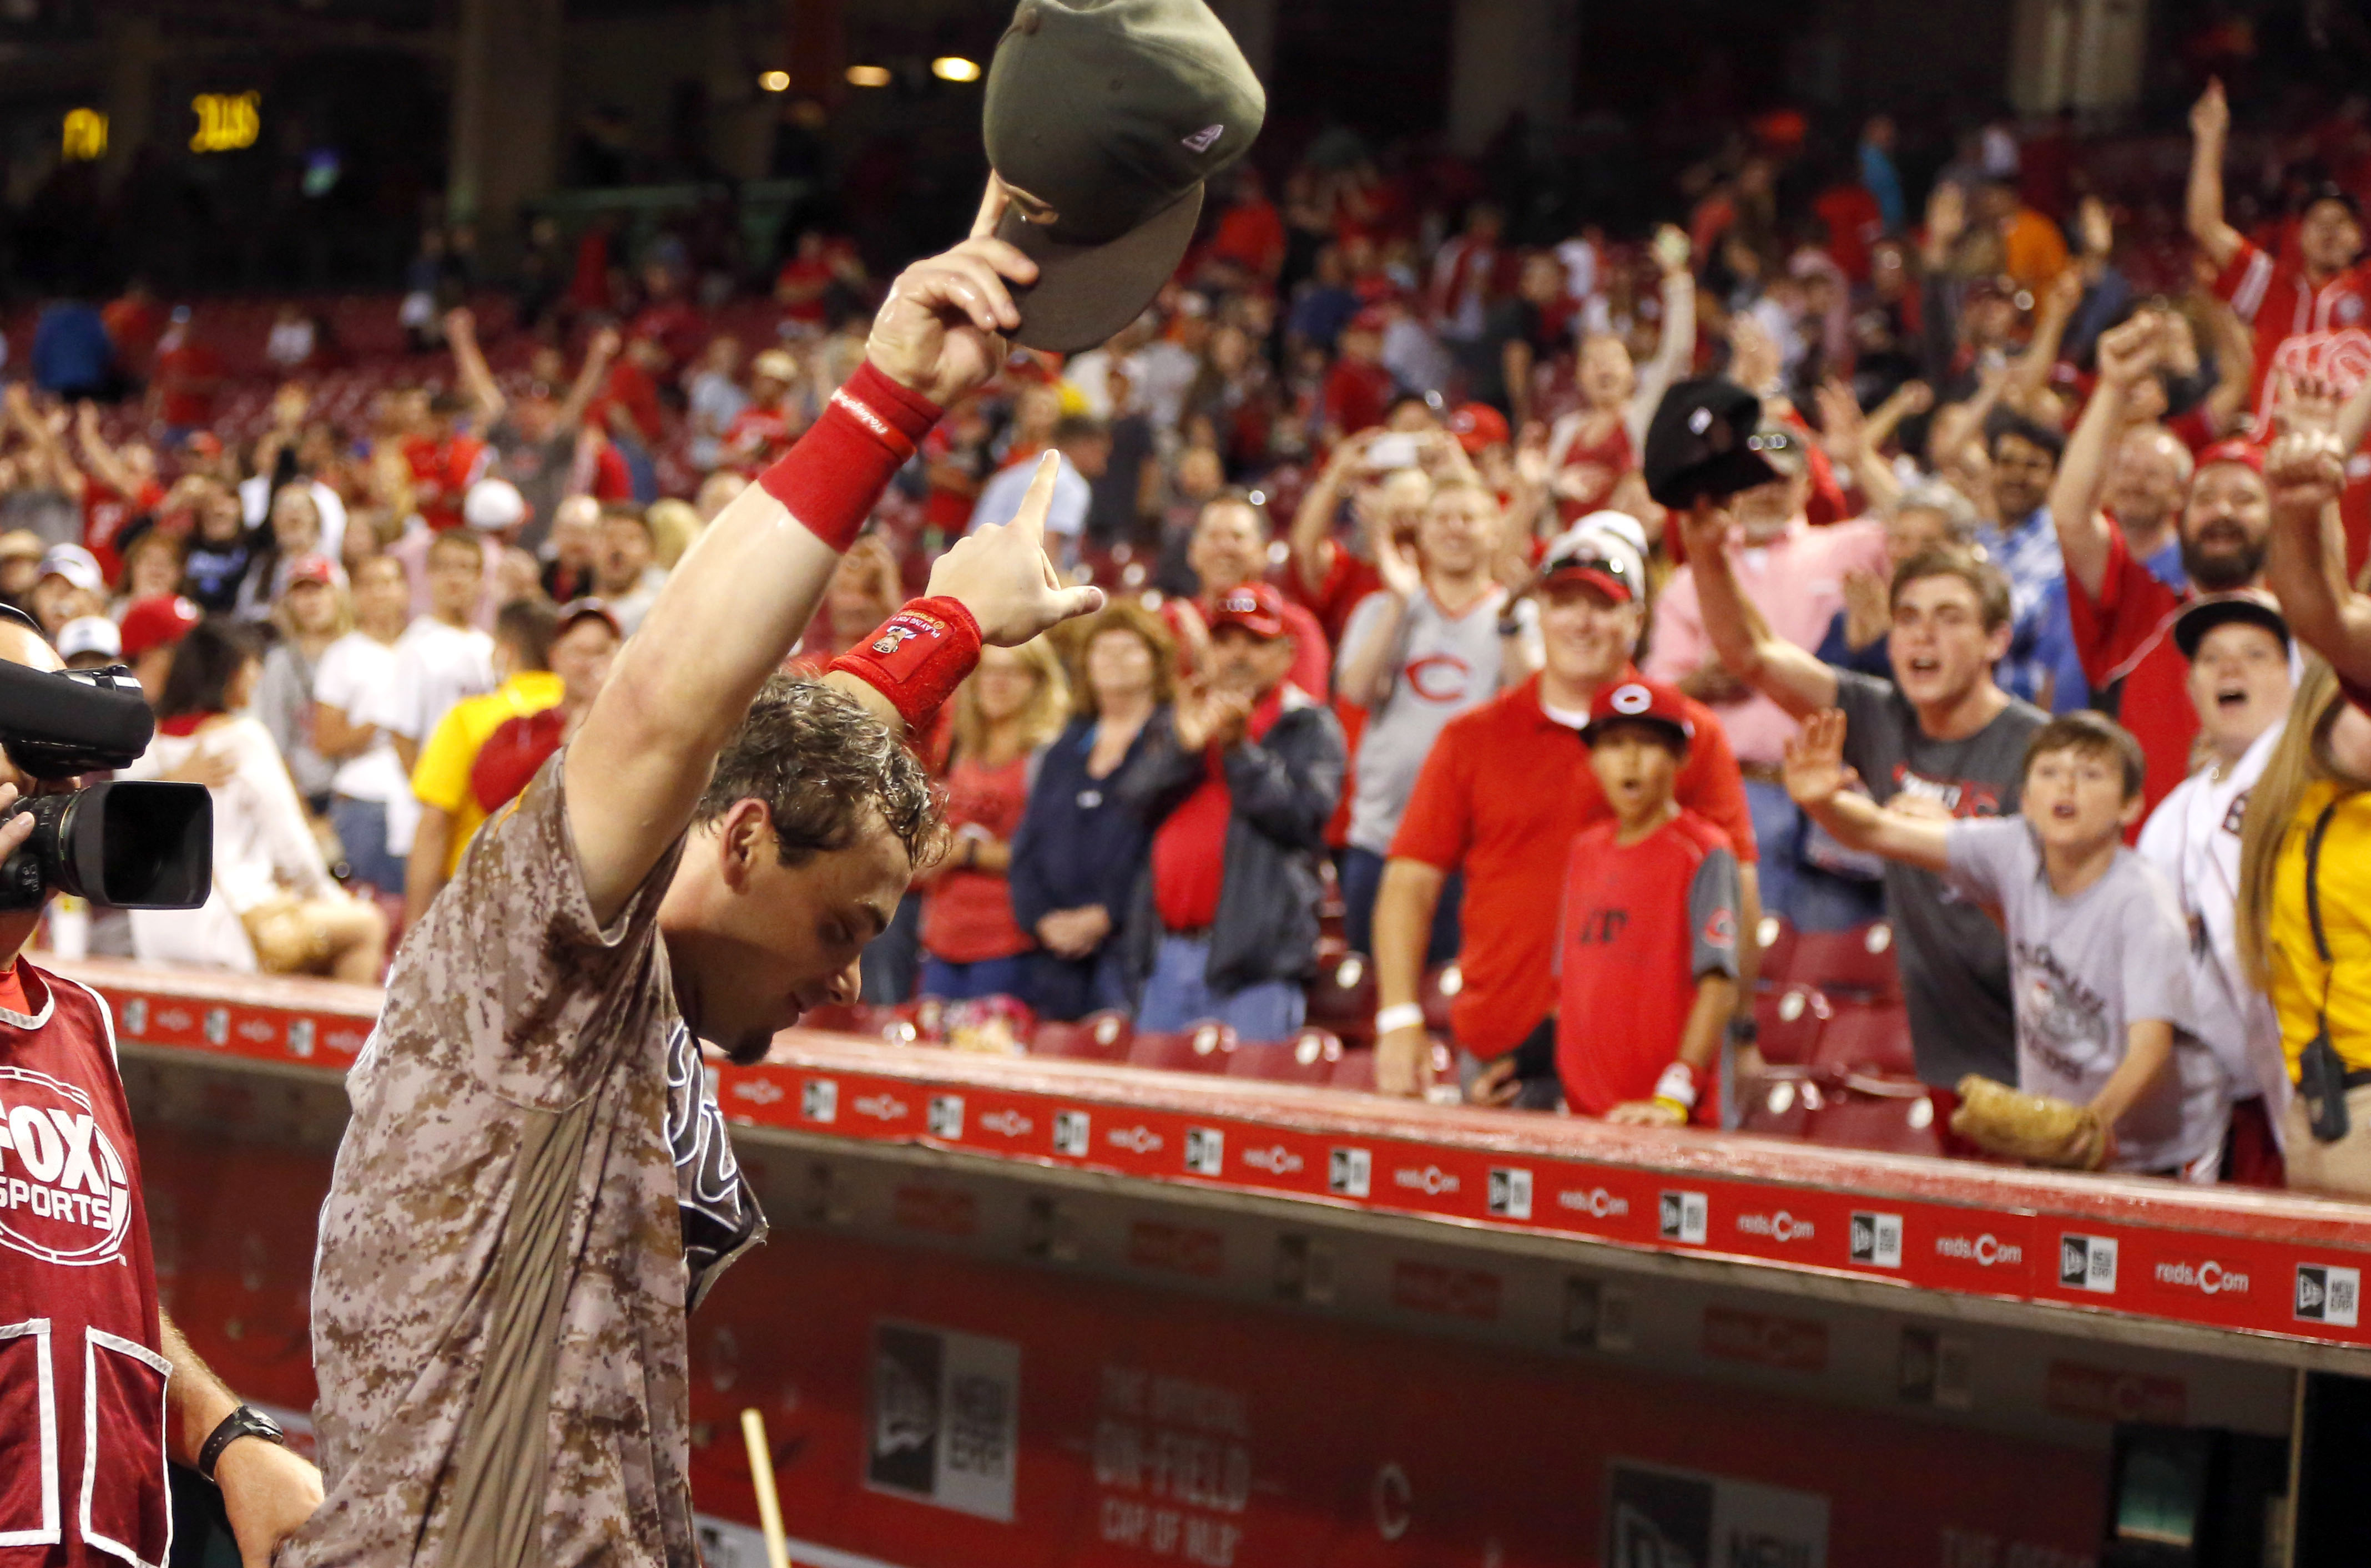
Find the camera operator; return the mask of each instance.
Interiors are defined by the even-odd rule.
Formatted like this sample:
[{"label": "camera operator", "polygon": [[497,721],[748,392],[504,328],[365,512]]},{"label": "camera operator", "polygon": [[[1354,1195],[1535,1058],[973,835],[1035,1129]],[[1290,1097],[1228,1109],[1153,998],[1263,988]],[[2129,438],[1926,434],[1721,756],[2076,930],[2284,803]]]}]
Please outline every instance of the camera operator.
[{"label": "camera operator", "polygon": [[[193,1353],[158,1306],[133,1129],[116,1066],[108,1006],[85,986],[39,971],[20,956],[40,917],[37,906],[0,911],[0,1402],[39,1426],[44,1440],[10,1443],[0,1464],[0,1497],[18,1504],[10,1517],[41,1521],[40,1533],[12,1539],[35,1548],[45,1564],[97,1564],[120,1557],[163,1563],[171,1526],[162,1458],[197,1468],[217,1482],[246,1568],[265,1568],[274,1549],[309,1516],[323,1496],[318,1470],[281,1445],[278,1429],[238,1401]],[[0,619],[0,659],[46,671],[61,667],[57,654],[28,624]],[[0,757],[0,813],[13,807],[24,787],[38,794],[66,791],[74,781],[34,782]],[[32,837],[33,817],[20,813],[0,825],[0,861]]]}]

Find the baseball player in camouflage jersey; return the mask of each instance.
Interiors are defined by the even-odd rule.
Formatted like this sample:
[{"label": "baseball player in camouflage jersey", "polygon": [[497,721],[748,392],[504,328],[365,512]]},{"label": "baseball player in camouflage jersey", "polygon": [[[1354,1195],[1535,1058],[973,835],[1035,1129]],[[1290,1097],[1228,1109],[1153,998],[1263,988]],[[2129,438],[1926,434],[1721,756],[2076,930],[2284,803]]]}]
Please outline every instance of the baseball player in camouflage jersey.
[{"label": "baseball player in camouflage jersey", "polygon": [[763,1222],[701,1083],[700,1042],[751,1061],[807,1008],[855,997],[859,951],[885,926],[916,868],[935,853],[941,825],[926,777],[900,740],[969,670],[983,641],[1013,646],[1102,603],[1098,590],[1059,586],[1042,548],[1050,467],[1013,523],[968,536],[934,565],[930,591],[812,684],[776,676],[886,481],[945,407],[995,374],[1018,319],[1007,285],[1034,280],[1035,264],[992,234],[1005,200],[993,181],[970,239],[900,275],[871,330],[866,361],[798,445],[721,514],[671,576],[573,741],[478,839],[398,959],[376,1032],[348,1079],[353,1111],[322,1217],[312,1309],[326,1504],[278,1558],[280,1564],[697,1564],[688,1462],[687,1314],[724,1263],[763,1236]]}]

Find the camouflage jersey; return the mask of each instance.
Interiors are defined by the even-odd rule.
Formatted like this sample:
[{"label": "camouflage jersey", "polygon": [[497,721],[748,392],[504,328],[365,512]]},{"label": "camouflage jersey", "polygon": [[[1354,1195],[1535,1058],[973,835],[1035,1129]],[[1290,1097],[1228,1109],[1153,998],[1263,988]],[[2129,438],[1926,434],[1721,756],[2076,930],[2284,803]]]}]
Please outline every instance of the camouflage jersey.
[{"label": "camouflage jersey", "polygon": [[505,815],[479,835],[459,871],[402,947],[376,1030],[347,1080],[353,1109],[322,1216],[313,1291],[313,1348],[320,1391],[315,1412],[328,1501],[276,1558],[282,1568],[340,1564],[697,1565],[688,1479],[687,1314],[722,1268],[765,1230],[676,1001],[656,916],[682,848],[670,847],[608,928],[596,927],[568,824],[556,757]]}]

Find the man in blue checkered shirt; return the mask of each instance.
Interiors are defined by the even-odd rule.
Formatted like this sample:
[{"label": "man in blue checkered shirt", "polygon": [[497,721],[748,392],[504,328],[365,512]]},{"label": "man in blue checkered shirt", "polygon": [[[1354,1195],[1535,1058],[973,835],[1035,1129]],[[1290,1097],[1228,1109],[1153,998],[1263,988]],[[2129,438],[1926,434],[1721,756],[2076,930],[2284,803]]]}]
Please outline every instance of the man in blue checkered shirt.
[{"label": "man in blue checkered shirt", "polygon": [[2061,432],[2006,409],[1995,409],[1985,421],[1985,440],[1991,462],[1997,523],[1979,530],[1978,540],[1987,557],[2007,574],[2011,585],[2013,634],[2008,652],[1995,673],[1998,685],[2014,696],[2047,708],[2051,671],[2071,648],[2071,631],[2063,598],[2051,593],[2064,579],[2064,561],[2047,499],[2065,444]]}]

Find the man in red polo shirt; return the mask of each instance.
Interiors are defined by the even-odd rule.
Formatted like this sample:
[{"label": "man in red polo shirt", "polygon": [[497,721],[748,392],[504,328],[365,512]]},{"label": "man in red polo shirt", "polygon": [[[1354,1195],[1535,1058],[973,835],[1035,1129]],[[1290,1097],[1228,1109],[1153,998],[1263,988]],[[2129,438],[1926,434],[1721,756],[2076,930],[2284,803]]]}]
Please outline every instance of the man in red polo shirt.
[{"label": "man in red polo shirt", "polygon": [[[1568,850],[1577,832],[1613,814],[1579,733],[1599,687],[1640,678],[1632,661],[1647,612],[1644,571],[1636,549],[1614,535],[1578,526],[1553,545],[1539,581],[1544,664],[1539,674],[1448,724],[1428,755],[1392,847],[1375,911],[1373,956],[1379,989],[1377,1086],[1386,1093],[1422,1094],[1430,1070],[1419,999],[1422,962],[1435,905],[1451,872],[1463,872],[1463,938],[1452,1023],[1474,1095],[1498,1102],[1554,1105],[1556,920]],[[1684,699],[1695,739],[1675,781],[1674,799],[1726,830],[1738,854],[1748,931],[1759,912],[1752,877],[1755,844],[1740,771],[1718,718],[1699,702]]]},{"label": "man in red polo shirt", "polygon": [[2212,80],[2192,110],[2193,149],[2187,203],[2188,226],[2203,253],[2219,271],[2214,289],[2255,332],[2254,379],[2250,396],[2260,435],[2268,432],[2275,385],[2272,372],[2328,376],[2343,364],[2352,366],[2343,385],[2350,391],[2371,363],[2371,267],[2362,262],[2363,229],[2355,198],[2337,184],[2322,184],[2309,192],[2297,216],[2295,258],[2274,258],[2225,222],[2221,168],[2229,130],[2229,110],[2220,82]]},{"label": "man in red polo shirt", "polygon": [[2099,509],[2100,492],[2134,387],[2157,372],[2165,334],[2161,317],[2145,312],[2101,336],[2099,384],[2068,444],[2049,504],[2065,566],[2069,616],[2075,645],[2097,704],[2118,718],[2140,740],[2146,760],[2144,817],[2187,776],[2199,718],[2188,696],[2189,663],[2169,634],[2180,609],[2194,595],[2261,587],[2272,526],[2261,448],[2238,441],[2219,443],[2200,455],[2179,523],[2179,540],[2189,589],[2169,588],[2132,554],[2121,528]]}]

